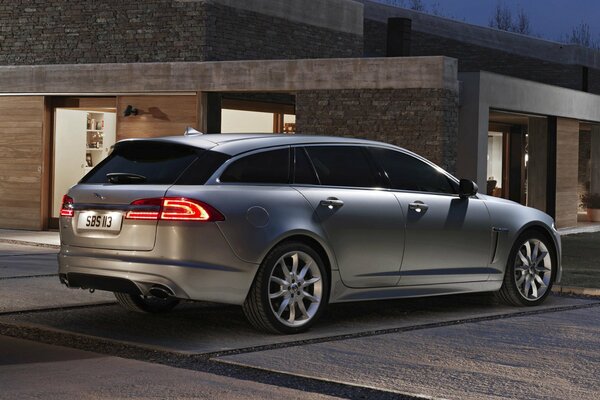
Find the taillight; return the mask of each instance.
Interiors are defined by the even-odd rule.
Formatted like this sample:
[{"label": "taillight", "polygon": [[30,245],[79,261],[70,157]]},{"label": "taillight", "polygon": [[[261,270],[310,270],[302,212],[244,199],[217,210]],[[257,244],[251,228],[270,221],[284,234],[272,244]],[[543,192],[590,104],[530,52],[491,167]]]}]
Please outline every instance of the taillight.
[{"label": "taillight", "polygon": [[143,199],[137,200],[131,203],[133,209],[127,212],[125,217],[126,219],[141,220],[158,220],[160,215],[160,209],[162,205],[162,198],[152,198],[150,199]]},{"label": "taillight", "polygon": [[60,216],[69,217],[73,217],[74,213],[73,204],[73,200],[70,196],[66,195],[64,195],[62,200],[62,204],[60,212]]},{"label": "taillight", "polygon": [[131,203],[131,209],[127,213],[125,219],[142,220],[158,220],[181,221],[203,221],[207,222],[218,221],[223,221],[224,217],[221,213],[208,204],[196,200],[185,198],[178,198],[167,197],[163,198],[140,199]]}]

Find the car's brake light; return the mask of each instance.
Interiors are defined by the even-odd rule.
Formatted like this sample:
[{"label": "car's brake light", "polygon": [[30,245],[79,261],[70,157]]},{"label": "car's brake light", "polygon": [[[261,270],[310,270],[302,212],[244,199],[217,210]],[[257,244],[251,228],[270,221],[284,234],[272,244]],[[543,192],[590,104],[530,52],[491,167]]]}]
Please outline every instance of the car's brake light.
[{"label": "car's brake light", "polygon": [[223,221],[224,217],[220,212],[209,205],[200,201],[186,198],[180,198],[167,197],[163,198],[140,199],[131,203],[132,208],[127,213],[125,219],[142,220],[158,220],[181,221],[203,221],[207,222],[218,221]]},{"label": "car's brake light", "polygon": [[74,213],[73,204],[73,199],[69,196],[65,194],[62,200],[62,204],[60,212],[60,216],[69,217],[73,217]]},{"label": "car's brake light", "polygon": [[126,219],[141,220],[158,220],[160,215],[160,209],[162,205],[162,198],[153,198],[149,199],[144,199],[136,200],[131,203],[132,209],[127,212],[125,217]]}]

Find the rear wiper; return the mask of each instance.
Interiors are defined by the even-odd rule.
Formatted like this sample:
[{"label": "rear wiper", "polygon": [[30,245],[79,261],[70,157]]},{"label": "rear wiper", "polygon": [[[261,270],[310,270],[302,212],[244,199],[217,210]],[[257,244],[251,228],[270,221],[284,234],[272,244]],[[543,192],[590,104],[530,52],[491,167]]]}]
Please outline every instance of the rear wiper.
[{"label": "rear wiper", "polygon": [[148,180],[146,177],[141,175],[130,173],[110,173],[105,175],[107,176],[109,182],[115,184],[139,184],[144,183]]}]

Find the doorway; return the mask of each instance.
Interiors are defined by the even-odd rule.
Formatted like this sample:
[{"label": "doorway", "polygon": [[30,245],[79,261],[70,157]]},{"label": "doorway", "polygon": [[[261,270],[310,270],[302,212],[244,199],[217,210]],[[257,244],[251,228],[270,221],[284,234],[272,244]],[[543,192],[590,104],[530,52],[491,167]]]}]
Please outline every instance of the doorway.
[{"label": "doorway", "polygon": [[52,105],[52,125],[53,129],[52,152],[52,170],[51,174],[49,228],[57,228],[61,204],[63,195],[95,166],[108,156],[116,141],[116,97],[88,98],[63,98],[53,98]]}]

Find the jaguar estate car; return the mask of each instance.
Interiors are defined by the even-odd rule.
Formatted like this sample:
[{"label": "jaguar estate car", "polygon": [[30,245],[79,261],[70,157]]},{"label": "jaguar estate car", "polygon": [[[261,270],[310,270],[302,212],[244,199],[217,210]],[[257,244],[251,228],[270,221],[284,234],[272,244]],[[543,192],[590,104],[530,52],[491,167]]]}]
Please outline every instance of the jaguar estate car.
[{"label": "jaguar estate car", "polygon": [[166,312],[182,301],[207,301],[241,305],[250,323],[258,329],[276,333],[296,333],[310,328],[329,303],[495,291],[503,301],[516,306],[538,306],[549,294],[553,283],[561,280],[560,239],[550,215],[506,200],[479,194],[473,181],[459,180],[427,160],[404,149],[384,143],[348,138],[292,135],[232,135],[208,134],[118,141],[112,153],[64,195],[60,220],[61,249],[58,256],[60,281],[69,287],[111,291],[124,309],[141,312]]}]

